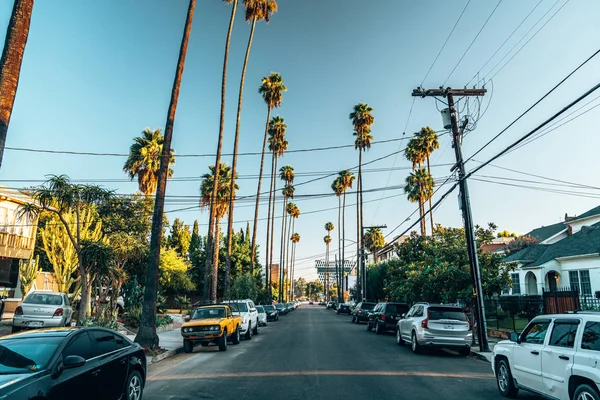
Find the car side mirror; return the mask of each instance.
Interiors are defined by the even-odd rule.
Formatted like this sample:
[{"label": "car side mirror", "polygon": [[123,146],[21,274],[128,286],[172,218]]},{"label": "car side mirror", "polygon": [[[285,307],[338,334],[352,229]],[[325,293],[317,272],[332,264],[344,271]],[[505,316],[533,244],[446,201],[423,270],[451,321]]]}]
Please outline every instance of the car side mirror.
[{"label": "car side mirror", "polygon": [[69,369],[79,367],[85,364],[86,360],[82,357],[77,355],[71,355],[64,358],[63,363],[63,369]]},{"label": "car side mirror", "polygon": [[520,343],[520,338],[518,333],[514,332],[510,332],[509,336],[509,340],[513,342]]},{"label": "car side mirror", "polygon": [[183,317],[183,319],[185,322],[189,322],[191,319],[192,318],[188,315],[187,315]]},{"label": "car side mirror", "polygon": [[401,319],[404,319],[406,317],[406,313],[402,313],[401,315]]}]

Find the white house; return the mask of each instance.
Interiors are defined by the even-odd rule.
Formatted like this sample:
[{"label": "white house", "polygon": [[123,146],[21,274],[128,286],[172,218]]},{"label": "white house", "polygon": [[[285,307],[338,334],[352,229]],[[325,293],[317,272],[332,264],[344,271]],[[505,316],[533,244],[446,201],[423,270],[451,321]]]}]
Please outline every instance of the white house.
[{"label": "white house", "polygon": [[373,258],[375,263],[377,263],[391,259],[398,258],[396,252],[396,247],[401,244],[405,241],[409,239],[409,236],[396,236],[393,240],[377,251]]},{"label": "white house", "polygon": [[581,296],[591,297],[595,295],[595,291],[600,291],[600,206],[575,217],[566,217],[564,222],[536,229],[526,234],[537,239],[539,243],[530,246],[505,258],[505,262],[513,262],[517,264],[516,270],[511,274],[512,284],[508,294],[517,295],[538,295],[542,293],[542,289],[549,290],[554,290],[559,287],[572,287],[578,289]]}]

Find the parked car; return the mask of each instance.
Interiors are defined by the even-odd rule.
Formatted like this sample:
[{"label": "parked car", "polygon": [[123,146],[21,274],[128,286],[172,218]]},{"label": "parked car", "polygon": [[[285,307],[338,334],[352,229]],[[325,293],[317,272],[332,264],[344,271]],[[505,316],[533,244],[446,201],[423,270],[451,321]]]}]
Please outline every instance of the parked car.
[{"label": "parked car", "polygon": [[256,306],[256,307],[258,314],[259,327],[260,326],[267,326],[267,313],[264,307],[259,305]]},{"label": "parked car", "polygon": [[240,344],[240,328],[242,320],[240,316],[233,315],[232,310],[228,305],[212,305],[210,306],[203,306],[196,309],[190,319],[183,324],[181,328],[181,334],[183,338],[183,348],[185,353],[191,353],[196,343],[200,343],[203,346],[207,346],[211,343],[216,343],[221,351],[227,351],[227,342],[230,341],[234,344]]},{"label": "parked car", "polygon": [[333,301],[329,301],[326,306],[326,309],[331,309],[336,310],[337,308],[337,303]]},{"label": "parked car", "polygon": [[472,341],[472,327],[464,310],[457,306],[422,303],[416,303],[409,311],[397,324],[396,335],[397,344],[402,345],[406,342],[411,344],[411,348],[414,353],[420,353],[423,347],[443,347],[457,350],[462,355],[468,355],[470,351],[470,345]]},{"label": "parked car", "polygon": [[504,397],[516,397],[519,389],[562,400],[574,399],[578,400],[599,399],[600,395],[595,382],[600,382],[600,371],[597,367],[600,348],[600,315],[596,312],[578,312],[574,314],[542,315],[535,318],[528,324],[520,335],[513,332],[509,340],[502,341],[494,346],[491,365],[496,377],[498,390]]},{"label": "parked car", "polygon": [[225,301],[224,304],[232,305],[232,312],[242,317],[241,330],[241,334],[245,339],[250,340],[252,335],[256,335],[259,333],[258,328],[259,328],[258,315],[254,302],[248,298],[243,300],[233,300]]},{"label": "parked car", "polygon": [[349,304],[343,303],[345,304],[340,304],[336,312],[338,314],[345,314],[350,315],[351,313]]},{"label": "parked car", "polygon": [[407,303],[383,302],[376,305],[371,313],[369,313],[367,323],[367,330],[370,331],[374,329],[377,334],[383,334],[387,331],[391,330],[395,332],[396,328],[396,324],[402,315],[408,312],[410,308]]},{"label": "parked car", "polygon": [[27,296],[23,301],[21,305],[16,308],[14,314],[12,328],[13,333],[18,332],[23,329],[32,328],[59,327],[70,326],[72,321],[73,311],[68,298],[66,294],[57,292],[43,291],[34,291]]},{"label": "parked car", "polygon": [[274,305],[277,310],[278,312],[278,315],[286,315],[289,311],[286,306],[282,303],[278,303]]},{"label": "parked car", "polygon": [[263,306],[266,312],[267,316],[267,321],[278,321],[279,319],[279,313],[275,306],[271,305],[267,305]]},{"label": "parked car", "polygon": [[0,399],[20,400],[33,399],[65,400],[82,398],[94,400],[107,399],[141,400],[146,378],[146,357],[142,347],[120,334],[104,328],[77,328],[73,327],[37,330],[10,335],[0,338],[0,347],[2,351],[2,361],[0,365]]},{"label": "parked car", "polygon": [[368,314],[372,311],[376,304],[371,302],[359,302],[356,306],[352,314],[352,322],[359,324],[368,320]]},{"label": "parked car", "polygon": [[309,304],[310,305],[314,305],[314,302],[313,301],[309,301],[308,305]]},{"label": "parked car", "polygon": [[296,307],[295,305],[296,304],[292,302],[288,302],[284,304],[286,305],[286,306],[290,311],[294,311]]}]

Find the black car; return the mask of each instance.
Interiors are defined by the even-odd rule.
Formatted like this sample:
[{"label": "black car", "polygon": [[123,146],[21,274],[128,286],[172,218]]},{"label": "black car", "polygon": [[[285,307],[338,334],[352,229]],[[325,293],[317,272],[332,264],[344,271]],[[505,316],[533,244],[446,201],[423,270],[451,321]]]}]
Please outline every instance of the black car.
[{"label": "black car", "polygon": [[278,312],[278,315],[286,315],[289,311],[285,304],[281,303],[277,303],[276,305],[275,303],[275,307]]},{"label": "black car", "polygon": [[348,304],[340,304],[336,312],[338,314],[345,314],[349,315],[351,314],[350,305]]},{"label": "black car", "polygon": [[352,313],[352,322],[359,324],[359,323],[364,322],[368,320],[368,314],[372,311],[376,304],[371,302],[361,302],[357,304]]},{"label": "black car", "polygon": [[267,321],[278,321],[279,319],[279,313],[275,306],[271,305],[265,305],[264,308],[267,315]]},{"label": "black car", "polygon": [[390,330],[395,331],[397,323],[401,316],[409,311],[410,307],[409,304],[392,302],[381,302],[383,303],[378,303],[368,317],[367,326],[367,330],[371,331],[373,328],[377,334],[382,334]]},{"label": "black car", "polygon": [[110,329],[95,328],[62,328],[38,330],[10,335],[0,338],[0,399],[54,399],[58,400],[77,399],[114,399],[141,400],[146,377],[146,358],[142,347]]}]

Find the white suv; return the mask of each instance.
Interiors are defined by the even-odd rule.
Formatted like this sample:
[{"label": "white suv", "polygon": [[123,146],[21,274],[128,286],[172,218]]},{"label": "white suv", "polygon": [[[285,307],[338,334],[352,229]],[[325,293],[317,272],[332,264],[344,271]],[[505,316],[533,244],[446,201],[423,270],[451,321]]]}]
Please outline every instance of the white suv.
[{"label": "white suv", "polygon": [[561,400],[600,400],[598,388],[600,384],[600,313],[577,312],[573,313],[538,316],[531,321],[520,335],[513,331],[509,340],[499,342],[493,349],[492,369],[495,373],[499,392],[506,397],[515,397],[520,389]]},{"label": "white suv", "polygon": [[234,303],[234,307],[232,307],[232,313],[242,316],[242,321],[240,333],[247,340],[251,339],[252,334],[257,335],[259,325],[258,312],[252,300],[248,299],[242,300],[231,300],[222,302],[225,304],[230,304]]}]

